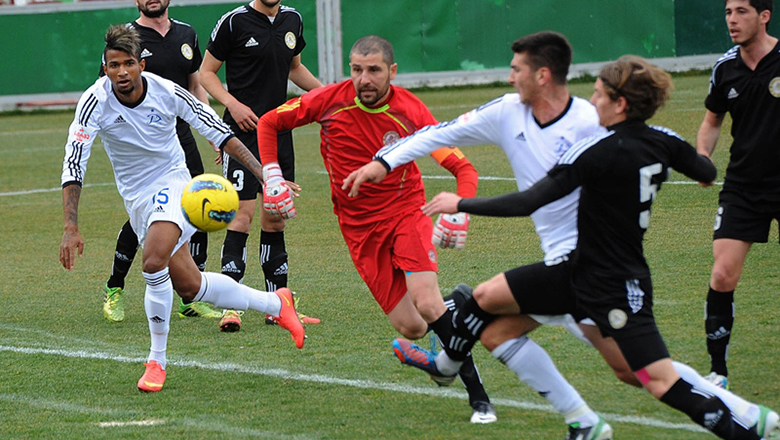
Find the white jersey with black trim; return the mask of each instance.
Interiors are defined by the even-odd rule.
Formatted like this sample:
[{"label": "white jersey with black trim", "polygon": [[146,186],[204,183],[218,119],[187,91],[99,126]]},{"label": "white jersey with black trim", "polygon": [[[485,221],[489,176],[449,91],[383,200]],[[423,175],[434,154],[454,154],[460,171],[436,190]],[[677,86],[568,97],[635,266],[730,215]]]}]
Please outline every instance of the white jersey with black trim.
[{"label": "white jersey with black trim", "polygon": [[99,79],[83,93],[76,108],[75,117],[70,126],[65,151],[61,181],[63,186],[73,182],[82,185],[95,136],[99,134],[114,171],[117,188],[125,202],[133,202],[155,181],[172,170],[179,168],[186,170],[185,156],[176,134],[177,116],[184,120],[216,145],[221,146],[233,135],[232,131],[210,107],[202,103],[190,93],[173,82],[148,72],[143,72],[142,76],[146,85],[144,97],[138,105],[129,107],[119,101],[113,92],[110,80],[105,76]]},{"label": "white jersey with black trim", "polygon": [[[596,109],[584,99],[573,97],[568,107],[560,117],[544,125],[538,124],[529,105],[521,103],[518,93],[511,93],[492,101],[453,120],[424,128],[378,151],[375,157],[383,160],[392,168],[428,154],[440,147],[453,145],[460,146],[492,143],[499,146],[505,153],[513,170],[519,192],[525,190],[544,177],[566,151],[575,143],[587,137],[606,132],[600,125]],[[531,215],[545,255],[545,262],[551,263],[571,252],[577,245],[577,213],[579,189],[568,196],[542,207]]]}]

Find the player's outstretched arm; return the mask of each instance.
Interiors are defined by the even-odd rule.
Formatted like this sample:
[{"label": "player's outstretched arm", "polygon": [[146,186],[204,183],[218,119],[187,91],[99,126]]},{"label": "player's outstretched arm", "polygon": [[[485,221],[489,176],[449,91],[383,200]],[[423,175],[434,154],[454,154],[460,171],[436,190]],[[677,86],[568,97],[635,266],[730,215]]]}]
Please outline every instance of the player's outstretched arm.
[{"label": "player's outstretched arm", "polygon": [[64,268],[70,271],[75,267],[76,256],[82,257],[84,248],[84,242],[79,232],[78,225],[78,207],[80,196],[81,186],[77,184],[71,184],[63,187],[64,231],[59,251],[60,261]]},{"label": "player's outstretched arm", "polygon": [[342,190],[349,190],[348,195],[350,197],[356,197],[358,194],[360,186],[364,183],[379,183],[384,179],[389,171],[387,167],[377,160],[374,160],[349,174],[343,183]]},{"label": "player's outstretched arm", "polygon": [[[716,146],[725,114],[717,114],[708,110],[707,110],[704,118],[697,133],[696,144],[696,149],[698,153],[711,159],[711,156]],[[704,187],[708,187],[712,185],[712,183],[700,182],[700,186]]]}]

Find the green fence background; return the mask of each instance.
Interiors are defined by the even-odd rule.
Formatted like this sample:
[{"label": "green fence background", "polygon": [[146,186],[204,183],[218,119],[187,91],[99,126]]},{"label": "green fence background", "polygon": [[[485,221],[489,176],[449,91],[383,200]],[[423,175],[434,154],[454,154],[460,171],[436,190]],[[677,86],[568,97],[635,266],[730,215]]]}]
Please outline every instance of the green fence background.
[{"label": "green fence background", "polygon": [[[560,31],[569,38],[574,48],[574,63],[608,61],[628,52],[652,58],[721,53],[731,46],[723,20],[723,3],[718,0],[470,0],[341,0],[343,53],[346,58],[352,42],[365,35],[376,34],[387,38],[394,44],[400,73],[487,69],[507,67],[510,57],[509,44],[520,36],[545,29]],[[33,6],[17,9],[25,13],[8,13],[10,6],[3,6],[0,12],[0,37],[4,43],[0,47],[0,95],[71,92],[83,90],[93,82],[102,47],[102,37],[108,25],[132,21],[139,13],[129,0],[125,8],[95,10],[80,10],[79,6],[88,4],[94,8],[95,2],[62,5],[70,10],[55,12],[37,12],[46,6]],[[171,17],[190,23],[198,32],[201,50],[205,50],[211,29],[223,14],[239,6],[241,2],[176,6],[176,0],[169,10]],[[306,46],[302,61],[317,74],[317,54],[316,4],[314,0],[285,0],[284,4],[296,8],[304,17]],[[773,30],[780,24],[773,20]]]}]

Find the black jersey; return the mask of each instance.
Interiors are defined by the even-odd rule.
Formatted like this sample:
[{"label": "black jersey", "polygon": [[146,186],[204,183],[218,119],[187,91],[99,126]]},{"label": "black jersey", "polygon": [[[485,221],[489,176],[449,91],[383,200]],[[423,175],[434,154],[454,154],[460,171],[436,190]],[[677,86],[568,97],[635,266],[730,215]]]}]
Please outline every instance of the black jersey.
[{"label": "black jersey", "polygon": [[730,151],[730,159],[725,178],[725,185],[753,192],[773,194],[780,198],[780,124],[776,121],[780,116],[780,43],[778,43],[769,54],[762,58],[754,71],[747,67],[741,58],[739,45],[726,52],[716,63],[711,76],[709,93],[705,101],[706,109],[718,114],[730,113],[732,120],[731,134],[734,139]]},{"label": "black jersey", "polygon": [[[296,55],[300,54],[305,45],[302,18],[296,10],[282,5],[273,22],[264,14],[254,9],[250,3],[239,7],[224,15],[217,23],[211,35],[207,50],[217,59],[225,63],[225,72],[228,91],[238,100],[252,109],[255,114],[260,116],[284,103],[287,99],[287,84],[291,62]],[[226,108],[225,120],[232,124],[236,124]]]},{"label": "black jersey", "polygon": [[202,55],[200,51],[197,36],[193,28],[188,24],[171,19],[171,28],[164,37],[157,31],[151,28],[140,25],[137,21],[127,24],[138,32],[142,41],[142,51],[140,59],[145,60],[145,70],[170,80],[189,91],[189,75],[199,70],[202,60]]},{"label": "black jersey", "polygon": [[710,182],[715,179],[716,169],[710,160],[697,154],[693,147],[671,130],[660,127],[650,127],[640,121],[625,121],[609,128],[606,134],[585,139],[572,146],[546,176],[527,191],[489,199],[464,199],[458,204],[459,211],[490,215],[528,215],[540,207],[567,194],[581,186],[580,204],[578,210],[578,243],[575,252],[575,272],[627,279],[649,277],[649,270],[643,254],[643,236],[648,226],[651,205],[662,182],[666,180],[670,167],[698,181]]}]

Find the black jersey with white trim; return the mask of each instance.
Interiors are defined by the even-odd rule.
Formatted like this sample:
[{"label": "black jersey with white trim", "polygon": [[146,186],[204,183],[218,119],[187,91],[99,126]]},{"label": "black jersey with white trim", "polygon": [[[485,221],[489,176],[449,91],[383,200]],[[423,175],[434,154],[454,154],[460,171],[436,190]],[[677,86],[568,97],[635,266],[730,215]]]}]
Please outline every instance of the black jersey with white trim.
[{"label": "black jersey with white trim", "polygon": [[193,28],[188,24],[175,20],[171,20],[171,27],[164,37],[154,29],[140,25],[137,21],[127,24],[138,32],[142,41],[142,48],[141,59],[146,62],[145,70],[170,80],[174,82],[183,88],[189,90],[189,75],[197,71],[200,67],[202,60],[202,55],[200,51],[197,36]]},{"label": "black jersey with white trim", "polygon": [[[211,35],[207,50],[218,60],[224,62],[227,87],[229,92],[242,103],[251,108],[256,115],[260,116],[284,103],[287,99],[287,82],[293,58],[301,52],[305,46],[302,17],[295,9],[282,5],[272,23],[269,17],[253,8],[250,3],[239,7],[224,15],[217,23]],[[236,124],[226,108],[225,121]]]},{"label": "black jersey with white trim", "polygon": [[730,151],[730,159],[725,178],[725,185],[753,192],[773,194],[780,198],[780,124],[776,123],[780,115],[780,41],[772,51],[761,59],[755,69],[751,70],[742,60],[739,46],[734,47],[723,55],[714,65],[710,81],[709,93],[705,101],[706,109],[718,114],[730,113],[732,121],[731,135],[734,139]]},{"label": "black jersey with white trim", "polygon": [[671,130],[660,127],[650,127],[640,121],[625,121],[608,128],[607,134],[586,138],[572,146],[545,178],[526,191],[488,199],[464,199],[458,205],[459,211],[487,215],[528,215],[540,207],[581,187],[578,220],[579,237],[574,259],[577,272],[629,278],[649,277],[649,270],[643,254],[643,237],[649,223],[650,209],[662,182],[666,180],[670,167],[695,180],[709,182],[715,179],[716,168],[708,158],[697,154],[693,147]]}]

